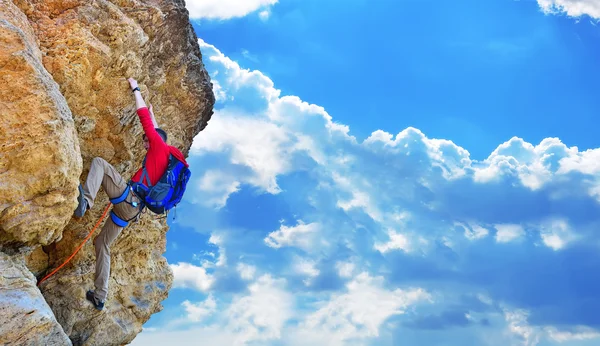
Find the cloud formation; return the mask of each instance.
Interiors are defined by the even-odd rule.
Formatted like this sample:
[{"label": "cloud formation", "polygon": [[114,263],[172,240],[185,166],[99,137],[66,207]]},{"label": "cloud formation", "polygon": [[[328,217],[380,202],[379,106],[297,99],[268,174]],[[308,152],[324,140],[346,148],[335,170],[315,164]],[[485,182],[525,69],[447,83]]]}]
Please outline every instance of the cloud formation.
[{"label": "cloud formation", "polygon": [[260,10],[259,16],[263,20],[268,19],[270,13],[268,9],[272,5],[276,4],[279,0],[186,0],[186,7],[189,12],[190,19],[201,19],[199,18],[226,20],[232,18],[243,17],[249,14]]},{"label": "cloud formation", "polygon": [[[179,307],[192,327],[181,331],[159,330],[140,336],[148,344],[162,340],[204,339],[207,344],[266,344],[391,345],[400,338],[410,345],[452,341],[458,345],[476,342],[483,345],[539,345],[599,341],[600,282],[594,274],[600,264],[597,228],[600,224],[600,149],[581,150],[550,137],[535,145],[515,136],[502,143],[483,161],[472,160],[467,150],[448,140],[432,138],[413,126],[394,134],[378,129],[362,142],[356,139],[347,126],[335,122],[323,107],[307,103],[295,96],[283,96],[271,80],[259,71],[245,70],[213,46],[200,40],[207,67],[219,87],[219,108],[204,131],[194,140],[189,161],[197,174],[190,185],[191,197],[184,204],[187,222],[185,227],[212,234],[208,241],[219,249],[212,261],[199,266],[183,262],[172,265],[175,275],[174,290],[192,290],[209,295],[200,301],[187,300]],[[215,227],[206,226],[206,220],[215,220]]]},{"label": "cloud formation", "polygon": [[595,19],[600,19],[600,2],[593,0],[537,0],[538,4],[544,12],[554,14],[563,12],[572,17],[579,17],[585,15],[587,15]]}]

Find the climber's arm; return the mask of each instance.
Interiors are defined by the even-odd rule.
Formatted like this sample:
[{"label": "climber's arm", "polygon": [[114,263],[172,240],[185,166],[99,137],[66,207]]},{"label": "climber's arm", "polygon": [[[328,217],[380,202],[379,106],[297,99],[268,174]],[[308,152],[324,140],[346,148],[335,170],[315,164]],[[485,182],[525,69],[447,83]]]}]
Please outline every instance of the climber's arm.
[{"label": "climber's arm", "polygon": [[151,143],[158,141],[162,141],[162,139],[155,129],[155,125],[156,123],[152,114],[148,109],[139,90],[137,81],[132,78],[127,78],[132,90],[138,88],[138,89],[134,91],[134,95],[136,100],[137,113],[143,128],[145,134],[148,138]]},{"label": "climber's arm", "polygon": [[[134,96],[135,96],[137,110],[138,109],[147,107],[143,98],[140,91],[136,80],[132,78],[127,79],[130,85],[131,89],[134,90]],[[138,88],[137,90],[135,90],[134,89]]]},{"label": "climber's arm", "polygon": [[155,128],[157,128],[159,127],[156,120],[153,111],[153,107],[151,103],[149,106],[149,111],[151,118],[152,121]]}]

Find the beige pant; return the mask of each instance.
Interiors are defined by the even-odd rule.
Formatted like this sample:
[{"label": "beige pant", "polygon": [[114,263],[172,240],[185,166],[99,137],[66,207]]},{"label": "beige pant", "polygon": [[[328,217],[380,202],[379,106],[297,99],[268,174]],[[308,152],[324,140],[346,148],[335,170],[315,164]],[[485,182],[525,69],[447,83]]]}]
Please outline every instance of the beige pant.
[{"label": "beige pant", "polygon": [[[115,168],[102,158],[97,157],[92,160],[90,169],[85,183],[83,187],[84,197],[87,201],[90,209],[92,206],[101,185],[109,198],[115,198],[121,196],[127,186],[127,182],[122,177],[115,169]],[[95,298],[100,301],[105,301],[108,293],[108,285],[110,274],[110,246],[123,229],[123,227],[117,226],[108,215],[101,231],[94,241],[96,258],[95,277]],[[125,201],[113,206],[112,210],[120,218],[127,221],[136,217],[141,209],[138,205],[137,209],[128,203],[135,201],[139,206],[140,200],[131,190]]]}]

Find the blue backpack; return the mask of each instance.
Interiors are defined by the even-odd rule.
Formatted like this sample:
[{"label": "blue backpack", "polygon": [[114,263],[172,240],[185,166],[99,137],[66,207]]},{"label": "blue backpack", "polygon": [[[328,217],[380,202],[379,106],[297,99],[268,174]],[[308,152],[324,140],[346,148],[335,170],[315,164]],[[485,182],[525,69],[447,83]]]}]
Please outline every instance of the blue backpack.
[{"label": "blue backpack", "polygon": [[[146,159],[144,157],[143,166],[143,172],[138,182],[131,182],[131,186],[136,194],[141,198],[144,205],[153,212],[157,214],[163,214],[177,205],[181,200],[185,192],[187,184],[191,176],[191,172],[187,166],[173,155],[169,153],[169,160],[167,168],[158,182],[152,187],[145,165]],[[147,186],[142,183],[145,176],[151,186]]]}]

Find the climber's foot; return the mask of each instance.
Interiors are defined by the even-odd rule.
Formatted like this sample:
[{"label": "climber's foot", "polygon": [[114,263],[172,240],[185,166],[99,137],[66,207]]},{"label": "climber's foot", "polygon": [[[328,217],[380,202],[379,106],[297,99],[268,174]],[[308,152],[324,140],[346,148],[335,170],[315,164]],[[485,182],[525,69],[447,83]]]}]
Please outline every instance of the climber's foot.
[{"label": "climber's foot", "polygon": [[92,302],[92,303],[97,310],[102,310],[104,306],[104,302],[101,302],[97,300],[92,290],[90,290],[86,292],[86,299]]},{"label": "climber's foot", "polygon": [[78,203],[79,203],[75,211],[75,216],[79,218],[83,217],[88,208],[88,204],[86,199],[84,198],[82,186],[80,184],[79,186],[79,190]]}]

